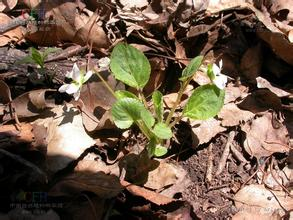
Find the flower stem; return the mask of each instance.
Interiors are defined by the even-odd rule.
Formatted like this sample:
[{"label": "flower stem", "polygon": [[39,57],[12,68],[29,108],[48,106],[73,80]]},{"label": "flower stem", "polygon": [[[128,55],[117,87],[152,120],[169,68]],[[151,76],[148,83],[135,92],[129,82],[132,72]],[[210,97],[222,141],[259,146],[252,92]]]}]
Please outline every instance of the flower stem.
[{"label": "flower stem", "polygon": [[107,83],[96,69],[93,69],[94,71],[102,82],[112,95],[116,98],[115,92],[113,90],[108,83]]},{"label": "flower stem", "polygon": [[166,120],[166,124],[169,125],[174,114],[176,109],[179,104],[181,100],[181,98],[186,88],[190,82],[192,78],[193,77],[191,77],[186,80],[186,81],[182,83],[180,88],[178,94],[177,98],[173,106],[172,107],[172,108],[168,115]]},{"label": "flower stem", "polygon": [[138,93],[140,98],[143,102],[145,107],[148,108],[148,105],[145,97],[142,90],[140,89],[138,89]]},{"label": "flower stem", "polygon": [[177,124],[183,117],[183,115],[181,115],[175,119],[169,126],[171,128]]},{"label": "flower stem", "polygon": [[152,135],[151,134],[149,130],[144,123],[144,122],[141,121],[137,121],[136,123],[139,128],[143,134],[147,137],[148,140],[150,140]]}]

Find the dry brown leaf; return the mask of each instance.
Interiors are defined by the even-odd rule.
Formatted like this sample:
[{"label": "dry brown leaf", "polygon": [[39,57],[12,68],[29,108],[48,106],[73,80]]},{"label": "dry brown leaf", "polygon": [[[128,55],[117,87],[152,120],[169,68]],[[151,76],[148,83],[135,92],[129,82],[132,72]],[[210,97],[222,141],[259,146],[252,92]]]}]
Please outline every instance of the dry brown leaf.
[{"label": "dry brown leaf", "polygon": [[[49,89],[42,89],[38,90],[34,90],[25,93],[12,100],[12,105],[15,109],[15,111],[18,117],[30,117],[38,115],[42,113],[44,113],[44,108],[48,109],[53,107],[57,105],[54,104],[54,100],[48,99],[47,100],[46,95],[54,94],[57,90]],[[4,120],[9,119],[11,118],[8,114]]]},{"label": "dry brown leaf", "polygon": [[201,144],[209,142],[209,141],[219,133],[224,131],[227,129],[220,125],[221,123],[221,121],[217,120],[214,118],[210,118],[210,119],[202,121],[198,120],[199,121],[193,121],[191,122],[192,128],[192,133],[193,147],[195,147]]},{"label": "dry brown leaf", "polygon": [[285,215],[283,208],[287,210],[292,210],[293,204],[293,199],[283,191],[276,191],[270,190],[266,188],[262,185],[248,185],[243,188],[239,191],[238,191],[234,197],[235,201],[235,205],[237,209],[260,214],[261,215],[273,215],[277,213],[281,216]]},{"label": "dry brown leaf", "polygon": [[62,196],[67,195],[71,196],[75,194],[78,194],[84,191],[88,191],[94,193],[101,198],[106,199],[112,198],[121,193],[122,187],[117,176],[111,175],[107,175],[102,172],[91,173],[93,172],[75,172],[64,178],[59,182],[50,190],[49,194],[55,196]]},{"label": "dry brown leaf", "polygon": [[[0,47],[4,46],[13,41],[17,41],[21,39],[23,36],[22,29],[19,27],[17,27],[13,29],[2,34],[0,34]],[[0,26],[5,25],[12,21],[12,19],[10,17],[3,13],[0,13]]]},{"label": "dry brown leaf", "polygon": [[271,48],[274,52],[277,55],[282,59],[288,63],[288,64],[293,65],[293,55],[291,51],[293,51],[293,43],[290,43],[286,37],[284,37],[284,35],[280,33],[270,32],[266,30],[259,28],[257,28],[257,35],[263,40],[270,45]]},{"label": "dry brown leaf", "polygon": [[86,133],[82,123],[82,119],[80,114],[78,110],[74,108],[69,104],[66,111],[66,107],[58,106],[51,110],[55,113],[55,117],[48,117],[44,119],[39,119],[34,122],[38,125],[44,125],[47,129],[47,140],[48,144],[47,149],[47,157],[48,169],[51,171],[56,171],[61,169],[67,166],[69,162],[78,158],[86,149],[95,144],[95,141]]},{"label": "dry brown leaf", "polygon": [[282,123],[275,121],[278,120],[273,117],[273,113],[267,111],[264,115],[242,125],[241,128],[246,134],[246,138],[244,142],[244,147],[247,153],[258,158],[265,156],[269,156],[274,153],[279,152],[289,152],[289,148],[288,144],[289,140],[288,130]]},{"label": "dry brown leaf", "polygon": [[227,103],[229,104],[225,104],[221,110],[218,115],[218,117],[222,119],[221,124],[223,126],[227,126],[227,127],[239,125],[241,122],[245,122],[253,118],[255,114],[252,113],[252,112],[239,109],[235,103]]},{"label": "dry brown leaf", "polygon": [[50,20],[50,24],[40,24],[37,29],[34,23],[30,23],[27,28],[31,30],[25,37],[39,45],[54,45],[61,41],[70,41],[81,45],[85,45],[90,42],[93,42],[93,48],[106,48],[110,45],[108,39],[102,28],[98,25],[96,20],[98,17],[97,12],[94,13],[88,10],[83,10],[79,13],[77,9],[79,5],[73,2],[67,2],[61,3],[57,1],[46,1],[43,6],[38,6],[46,9],[44,18],[46,21]]},{"label": "dry brown leaf", "polygon": [[288,39],[290,43],[293,43],[293,29],[289,31],[288,35]]},{"label": "dry brown leaf", "polygon": [[275,213],[270,213],[268,214],[264,213],[260,213],[256,210],[252,211],[253,210],[242,210],[238,212],[232,217],[232,220],[242,220],[257,219],[274,220],[280,220],[282,219],[280,215]]},{"label": "dry brown leaf", "polygon": [[224,102],[225,104],[236,101],[239,99],[241,100],[241,99],[245,98],[248,94],[248,90],[249,88],[242,85],[236,86],[232,83],[230,83],[226,86],[225,91],[225,98]]},{"label": "dry brown leaf", "polygon": [[150,78],[144,89],[143,89],[146,96],[150,95],[153,91],[157,90],[161,86],[165,79],[166,75],[166,63],[164,59],[156,57],[149,59],[149,61],[151,65],[151,73]]},{"label": "dry brown leaf", "polygon": [[134,195],[139,196],[140,196],[153,203],[157,205],[166,205],[176,200],[171,198],[170,198],[155,192],[144,188],[136,185],[134,185],[126,181],[121,181],[122,186],[126,187],[127,190]]},{"label": "dry brown leaf", "polygon": [[[115,102],[115,98],[113,96],[105,86],[98,78],[97,76],[92,76],[90,80],[87,85],[83,86],[81,92],[80,99],[77,104],[80,105],[82,112],[83,123],[87,131],[91,131],[110,128],[114,128],[115,127],[110,120],[111,116],[109,111],[111,107],[111,105]],[[112,89],[115,90],[116,84],[116,80],[107,72],[105,75],[101,73]]]},{"label": "dry brown leaf", "polygon": [[245,0],[209,0],[209,4],[207,8],[207,12],[208,11],[212,13],[217,13],[221,11],[233,8],[238,8],[240,7],[244,8],[248,6],[249,5],[249,1]]},{"label": "dry brown leaf", "polygon": [[17,4],[18,0],[3,0],[1,1],[0,2],[0,12],[5,11],[3,12],[7,12],[13,9]]},{"label": "dry brown leaf", "polygon": [[12,100],[11,95],[10,89],[8,85],[2,80],[0,80],[0,103],[5,104],[9,103]]},{"label": "dry brown leaf", "polygon": [[23,143],[32,143],[34,140],[34,135],[32,132],[33,128],[31,124],[29,123],[21,123],[21,129],[19,132],[17,129],[15,126],[16,125],[4,125],[0,126],[0,130],[1,138],[9,138],[9,142],[12,142],[12,144]]},{"label": "dry brown leaf", "polygon": [[184,178],[186,178],[187,173],[184,169],[179,166],[178,166],[164,162],[161,162],[158,167],[154,170],[148,173],[148,179],[144,186],[151,189],[156,190],[160,190],[167,186],[170,186],[175,184],[178,182],[182,182]]},{"label": "dry brown leaf", "polygon": [[272,15],[277,16],[282,20],[288,22],[288,23],[293,21],[293,7],[292,2],[291,2],[287,0],[278,0],[276,1],[271,1],[271,5],[270,5],[269,9]]},{"label": "dry brown leaf", "polygon": [[268,89],[279,97],[285,97],[290,95],[291,94],[281,89],[274,86],[268,81],[265,79],[261,77],[258,77],[256,78],[257,82],[257,87],[260,88],[266,88]]},{"label": "dry brown leaf", "polygon": [[259,76],[261,72],[262,62],[262,54],[261,45],[260,43],[255,46],[247,49],[243,56],[242,56],[240,65],[241,73],[243,76],[251,82],[255,82],[257,76],[258,77]]},{"label": "dry brown leaf", "polygon": [[261,89],[254,91],[243,100],[238,106],[241,109],[243,109],[256,113],[264,112],[271,109],[278,111],[282,110],[282,106],[280,98],[268,89]]},{"label": "dry brown leaf", "polygon": [[147,6],[149,4],[147,0],[122,0],[118,1],[124,6],[124,9],[139,8],[141,8]]}]

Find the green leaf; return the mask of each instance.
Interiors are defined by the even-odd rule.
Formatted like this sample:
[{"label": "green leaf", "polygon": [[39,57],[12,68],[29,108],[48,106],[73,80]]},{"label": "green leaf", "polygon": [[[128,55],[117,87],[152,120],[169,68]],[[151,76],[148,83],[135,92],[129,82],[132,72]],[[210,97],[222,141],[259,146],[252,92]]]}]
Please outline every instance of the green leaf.
[{"label": "green leaf", "polygon": [[144,106],[139,100],[132,98],[123,98],[117,100],[112,107],[111,111],[114,122],[117,127],[123,129],[129,128],[134,122],[141,120],[142,120],[148,128],[152,127],[155,121],[151,114]]},{"label": "green leaf", "polygon": [[31,55],[36,64],[40,65],[42,68],[44,65],[44,61],[42,55],[39,51],[32,47],[30,49]]},{"label": "green leaf", "polygon": [[163,156],[164,155],[168,152],[168,149],[165,147],[160,145],[156,145],[155,148],[154,152],[154,156],[159,157]]},{"label": "green leaf", "polygon": [[163,105],[163,96],[161,92],[159,91],[155,91],[152,95],[152,100],[153,102],[156,115],[157,118],[160,123],[163,119],[163,110],[164,112]]},{"label": "green leaf", "polygon": [[186,80],[194,74],[195,74],[198,69],[200,66],[202,62],[203,58],[203,56],[198,56],[194,58],[191,61],[188,66],[186,66],[182,73],[182,75],[180,79],[181,81],[185,81]]},{"label": "green leaf", "polygon": [[163,139],[170,139],[172,136],[172,131],[166,124],[162,123],[157,123],[154,128],[153,131],[153,132],[158,138]]},{"label": "green leaf", "polygon": [[141,111],[141,119],[149,129],[151,129],[155,122],[155,120],[153,116],[149,110],[148,110],[143,106],[144,107]]},{"label": "green leaf", "polygon": [[132,87],[139,89],[141,89],[145,86],[149,79],[151,71],[150,63],[143,53],[137,49],[131,46],[124,43],[118,43],[114,48],[111,54],[111,58],[110,67],[115,77],[115,78]]},{"label": "green leaf", "polygon": [[218,88],[214,85],[213,85],[207,84],[209,85],[204,85],[199,87],[195,89],[193,93],[189,99],[183,111],[183,115],[192,119],[196,119],[203,120],[213,117],[218,114],[218,113],[221,109],[224,103],[225,91]]},{"label": "green leaf", "polygon": [[138,97],[134,94],[128,91],[122,90],[118,90],[116,91],[115,92],[115,97],[118,99],[127,98],[131,98],[138,99]]},{"label": "green leaf", "polygon": [[42,55],[42,56],[44,59],[45,61],[50,53],[54,53],[60,50],[60,48],[47,47],[49,48],[45,49],[45,50]]}]

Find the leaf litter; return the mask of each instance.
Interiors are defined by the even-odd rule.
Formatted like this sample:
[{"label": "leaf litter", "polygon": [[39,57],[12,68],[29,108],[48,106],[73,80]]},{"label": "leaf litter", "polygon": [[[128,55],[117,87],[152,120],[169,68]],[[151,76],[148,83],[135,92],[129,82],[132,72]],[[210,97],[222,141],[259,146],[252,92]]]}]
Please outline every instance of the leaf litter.
[{"label": "leaf litter", "polygon": [[[1,217],[24,216],[35,218],[61,219],[65,217],[94,219],[111,218],[115,216],[133,218],[143,217],[169,219],[189,219],[234,218],[279,219],[292,215],[292,78],[293,64],[292,47],[292,7],[288,1],[177,1],[132,1],[124,0],[107,2],[83,1],[67,2],[59,1],[40,3],[36,1],[29,2],[5,1],[0,4],[0,45],[7,48],[12,47],[22,56],[8,56],[0,51],[0,103],[1,127],[0,131],[1,159],[1,193],[10,205],[1,207]],[[182,119],[174,130],[175,134],[169,144],[170,152],[164,159],[149,160],[141,152],[147,142],[135,127],[126,134],[117,129],[111,119],[109,111],[115,99],[101,83],[101,79],[93,78],[82,88],[80,101],[73,101],[65,94],[61,95],[56,91],[75,61],[98,68],[98,60],[109,55],[114,45],[121,41],[127,41],[146,54],[151,64],[151,79],[143,92],[149,97],[154,89],[159,89],[164,95],[164,106],[170,109],[177,99],[179,72],[188,64],[189,58],[204,55],[204,64],[223,60],[223,73],[229,77],[223,108],[217,116],[206,121]],[[41,46],[61,46],[64,53],[51,55],[44,66],[57,73],[53,77],[54,85],[35,85],[27,79],[29,73],[36,68],[29,65],[21,66],[15,62],[22,57],[28,42]],[[46,210],[39,208],[43,215],[38,215],[26,207],[11,207],[13,203],[31,202],[22,193],[43,192],[48,200],[40,202],[51,206]],[[211,82],[200,69],[189,85],[178,107],[182,108],[197,87]],[[106,67],[103,77],[115,91],[125,87],[113,79]],[[21,19],[28,22],[16,24],[15,19]],[[14,7],[20,7],[21,13],[14,11]],[[33,14],[33,10],[39,11],[38,18]],[[81,47],[67,52],[74,45]],[[40,19],[38,23],[26,18]],[[92,43],[92,51],[87,48]],[[61,205],[53,208],[54,203]]]}]

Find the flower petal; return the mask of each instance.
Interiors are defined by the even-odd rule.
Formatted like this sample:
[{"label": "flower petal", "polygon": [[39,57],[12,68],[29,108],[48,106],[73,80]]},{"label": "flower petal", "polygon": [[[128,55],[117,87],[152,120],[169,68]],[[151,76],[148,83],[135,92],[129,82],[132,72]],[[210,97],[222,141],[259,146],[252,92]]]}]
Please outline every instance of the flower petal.
[{"label": "flower petal", "polygon": [[74,94],[75,93],[79,90],[79,86],[73,83],[69,84],[69,85],[66,90],[66,93],[70,94]]},{"label": "flower petal", "polygon": [[66,92],[67,88],[68,90],[69,84],[65,84],[61,86],[58,90],[58,91],[62,93]]},{"label": "flower petal", "polygon": [[80,95],[80,89],[75,93],[73,95],[75,100],[77,101],[79,99]]},{"label": "flower petal", "polygon": [[221,71],[223,64],[222,58],[219,62],[219,67]]},{"label": "flower petal", "polygon": [[214,75],[215,76],[219,76],[219,75],[221,71],[221,69],[215,64],[214,63],[212,67]]},{"label": "flower petal", "polygon": [[214,84],[220,89],[224,89],[226,85],[227,81],[227,76],[226,76],[222,74],[219,75],[221,76],[217,76],[213,81]]},{"label": "flower petal", "polygon": [[71,78],[76,81],[78,81],[80,78],[81,73],[79,68],[78,67],[76,63],[74,63],[72,71],[72,77]]},{"label": "flower petal", "polygon": [[83,83],[84,83],[92,76],[93,72],[92,71],[88,71],[85,76],[84,76],[82,84]]}]

